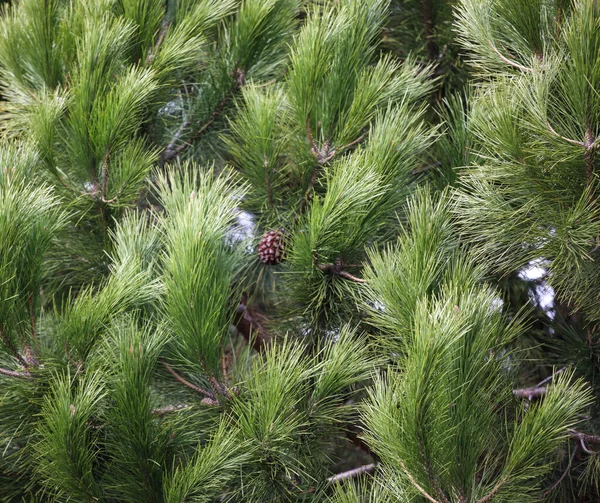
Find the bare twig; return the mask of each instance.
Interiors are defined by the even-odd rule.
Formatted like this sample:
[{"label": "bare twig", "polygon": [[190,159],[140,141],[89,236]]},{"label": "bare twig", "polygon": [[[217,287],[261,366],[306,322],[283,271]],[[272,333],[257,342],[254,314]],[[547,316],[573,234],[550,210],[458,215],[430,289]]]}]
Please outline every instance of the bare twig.
[{"label": "bare twig", "polygon": [[166,363],[167,362],[162,361],[162,363],[165,368],[174,378],[187,387],[203,395],[212,401],[211,405],[218,405],[219,402],[216,399],[215,395],[209,391],[202,388],[188,381],[175,372],[171,366]]},{"label": "bare twig", "polygon": [[433,9],[431,0],[425,0],[422,2],[423,16],[424,28],[424,32],[426,43],[428,58],[430,61],[434,61],[436,59],[437,51],[437,44],[435,43],[434,32]]},{"label": "bare twig", "polygon": [[29,365],[13,344],[12,342],[0,326],[0,339],[19,362],[22,366],[28,369]]},{"label": "bare twig", "polygon": [[496,495],[502,487],[507,481],[506,477],[505,479],[500,480],[492,490],[486,495],[482,498],[476,501],[478,502],[475,503],[489,503]]},{"label": "bare twig", "polygon": [[331,484],[338,483],[350,479],[357,477],[364,474],[373,472],[376,469],[377,465],[375,462],[370,464],[364,465],[357,468],[340,473],[335,475],[328,478],[328,482]]},{"label": "bare twig", "polygon": [[37,341],[36,321],[35,317],[33,297],[33,294],[30,294],[28,300],[30,316],[30,321],[32,333],[32,338],[33,336],[34,341]]},{"label": "bare twig", "polygon": [[193,407],[189,405],[183,404],[177,405],[171,405],[161,408],[157,408],[152,410],[152,414],[159,417],[162,417],[170,413],[182,411],[192,409]]},{"label": "bare twig", "polygon": [[423,489],[412,476],[407,469],[403,461],[398,458],[398,461],[405,475],[413,485],[426,499],[432,503],[440,503],[436,500]]},{"label": "bare twig", "polygon": [[0,375],[5,375],[10,377],[19,378],[23,378],[27,379],[32,377],[30,373],[28,372],[23,372],[13,371],[2,368],[0,368]]},{"label": "bare twig", "polygon": [[585,146],[584,142],[579,141],[570,139],[561,135],[557,132],[553,128],[548,121],[546,121],[546,125],[550,132],[556,136],[557,137],[571,144],[583,147],[585,147]]},{"label": "bare twig", "polygon": [[107,150],[104,157],[102,169],[102,200],[105,201],[106,199],[108,188],[108,167],[110,159],[110,150]]},{"label": "bare twig", "polygon": [[588,126],[586,129],[585,142],[585,146],[586,150],[585,154],[586,172],[586,180],[591,181],[594,171],[593,167],[594,161],[595,142],[592,133],[591,128]]},{"label": "bare twig", "polygon": [[503,61],[509,65],[519,69],[523,71],[530,72],[534,72],[534,69],[519,64],[509,59],[501,54],[492,41],[490,41],[490,45],[493,50],[500,58]]},{"label": "bare twig", "polygon": [[166,16],[162,24],[162,28],[158,36],[153,49],[149,54],[146,62],[149,66],[153,61],[157,53],[165,38],[167,33],[170,26],[170,22],[166,20]]},{"label": "bare twig", "polygon": [[534,398],[539,398],[545,395],[548,389],[544,386],[537,387],[518,389],[513,389],[513,394],[517,397],[524,398],[528,398],[526,399],[531,400]]},{"label": "bare twig", "polygon": [[264,155],[264,162],[265,180],[265,184],[267,192],[268,197],[268,201],[271,206],[273,205],[273,196],[270,183],[269,170],[269,165],[268,160],[266,155]]},{"label": "bare twig", "polygon": [[335,264],[334,263],[324,264],[318,264],[316,265],[318,269],[326,273],[328,273],[334,276],[338,276],[351,281],[362,284],[366,283],[366,280],[357,277],[351,274],[344,270],[345,266],[341,260],[337,260]]},{"label": "bare twig", "polygon": [[548,490],[544,492],[541,499],[546,498],[550,493],[556,489],[568,474],[572,465],[573,460],[577,452],[577,444],[573,449],[573,451],[569,459],[568,464],[565,470],[561,476]]},{"label": "bare twig", "polygon": [[537,384],[536,387],[539,387],[554,379],[554,377],[555,377],[560,374],[566,370],[566,367],[562,367],[562,368],[554,372],[549,376],[544,379]]},{"label": "bare twig", "polygon": [[245,78],[245,71],[237,69],[231,74],[236,77],[230,90],[217,105],[207,120],[201,124],[199,128],[192,136],[189,141],[177,146],[176,143],[180,138],[185,130],[192,125],[188,119],[183,123],[175,134],[170,142],[165,148],[161,156],[161,162],[164,164],[174,159],[191,145],[191,141],[196,140],[206,132],[221,114],[236,91],[246,83]]},{"label": "bare twig", "polygon": [[311,151],[314,156],[318,156],[319,150],[314,140],[314,139],[310,126],[310,119],[311,118],[307,117],[306,122],[306,133],[311,147]]},{"label": "bare twig", "polygon": [[[569,430],[569,434],[570,438],[585,442],[587,444],[600,445],[600,436],[596,435],[588,434],[574,430]],[[587,449],[583,449],[588,452]]]},{"label": "bare twig", "polygon": [[318,163],[323,164],[330,162],[336,155],[340,154],[346,150],[351,148],[359,144],[366,138],[367,134],[365,133],[355,140],[339,148],[335,148],[329,152],[326,151],[326,156]]}]

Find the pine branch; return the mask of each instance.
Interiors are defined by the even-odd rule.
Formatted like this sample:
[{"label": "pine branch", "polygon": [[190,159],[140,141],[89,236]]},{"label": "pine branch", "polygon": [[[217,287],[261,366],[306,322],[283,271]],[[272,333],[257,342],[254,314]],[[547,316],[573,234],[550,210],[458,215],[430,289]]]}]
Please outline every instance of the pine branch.
[{"label": "pine branch", "polygon": [[267,156],[265,154],[264,156],[264,160],[265,180],[265,184],[267,192],[268,197],[268,201],[271,206],[273,206],[273,196],[270,183],[270,180],[268,168],[269,168]]},{"label": "pine branch", "polygon": [[[585,142],[585,146],[586,150],[585,154],[586,174],[587,183],[591,182],[594,172],[594,153],[596,144],[590,127],[588,126],[586,129]],[[594,197],[592,194],[592,200]]]},{"label": "pine branch", "polygon": [[337,483],[360,476],[364,474],[373,472],[378,466],[375,462],[370,464],[364,465],[357,468],[346,471],[335,475],[328,478],[328,482],[331,484]]},{"label": "pine branch", "polygon": [[180,138],[185,130],[191,126],[191,121],[187,120],[183,123],[175,134],[170,142],[165,148],[161,156],[161,163],[164,164],[174,159],[184,151],[191,146],[191,142],[199,138],[211,127],[214,122],[221,114],[233,96],[235,92],[245,85],[245,71],[238,69],[231,73],[235,78],[234,82],[230,90],[221,100],[217,105],[207,120],[201,124],[199,128],[192,136],[189,141],[177,146],[176,143]]},{"label": "pine branch", "polygon": [[584,142],[579,141],[570,139],[561,135],[557,132],[554,129],[550,124],[549,122],[546,122],[547,127],[551,133],[555,135],[557,137],[565,141],[574,145],[585,147],[585,146]]},{"label": "pine branch", "polygon": [[434,36],[434,30],[433,11],[432,0],[423,0],[422,3],[423,15],[424,29],[428,58],[431,62],[437,59],[437,47]]},{"label": "pine branch", "polygon": [[557,488],[567,475],[571,469],[572,463],[577,452],[578,446],[577,448],[577,444],[573,449],[573,451],[569,459],[568,464],[565,470],[561,476],[548,490],[543,493],[542,498],[546,497]]},{"label": "pine branch", "polygon": [[169,365],[166,362],[162,361],[162,363],[165,368],[174,378],[185,386],[200,394],[204,395],[208,401],[202,401],[205,403],[212,405],[218,405],[219,403],[216,399],[214,394],[188,381],[175,372],[175,370]]},{"label": "pine branch", "polygon": [[569,434],[570,438],[578,440],[582,443],[582,447],[586,452],[591,453],[585,446],[587,444],[600,445],[600,436],[596,435],[588,434],[574,430],[569,430]]},{"label": "pine branch", "polygon": [[486,495],[482,498],[476,501],[478,502],[475,503],[489,503],[496,495],[504,485],[507,481],[508,479],[505,478],[498,482],[498,484]]},{"label": "pine branch", "polygon": [[2,327],[0,327],[0,339],[5,345],[13,355],[21,364],[23,367],[28,368],[29,366],[28,364],[21,354],[17,350],[13,344],[4,331]]},{"label": "pine branch", "polygon": [[533,68],[526,67],[515,62],[507,58],[501,54],[492,41],[490,41],[490,45],[494,52],[499,56],[502,61],[511,66],[519,69],[526,72],[534,72]]},{"label": "pine branch", "polygon": [[[432,503],[441,503],[436,500],[424,490],[412,476],[408,471],[404,463],[401,459],[398,459],[398,463],[399,463],[405,475],[413,485],[426,499]],[[486,503],[484,502],[477,502],[480,503]]]},{"label": "pine branch", "polygon": [[30,315],[30,321],[32,333],[32,336],[34,340],[37,344],[37,339],[36,322],[34,309],[33,302],[33,294],[30,294],[28,300]]},{"label": "pine branch", "polygon": [[537,387],[518,389],[513,389],[513,394],[517,397],[524,398],[528,398],[526,399],[531,400],[534,398],[539,398],[545,395],[548,389],[544,386]]},{"label": "pine branch", "polygon": [[326,273],[346,279],[354,282],[363,284],[367,283],[366,280],[357,277],[351,274],[344,270],[345,266],[342,261],[338,259],[335,264],[331,263],[327,264],[317,264],[317,268],[322,271]]},{"label": "pine branch", "polygon": [[13,371],[2,368],[0,368],[0,374],[3,375],[16,378],[23,378],[27,379],[32,377],[30,373],[28,372],[23,372]]},{"label": "pine branch", "polygon": [[162,24],[162,28],[156,41],[153,49],[150,53],[147,58],[146,64],[149,65],[152,63],[165,38],[171,23],[167,20],[166,14]]},{"label": "pine branch", "polygon": [[170,413],[182,411],[192,409],[193,407],[189,405],[183,404],[177,405],[171,405],[161,408],[157,408],[152,410],[152,414],[159,417],[162,417]]},{"label": "pine branch", "polygon": [[106,203],[106,198],[108,187],[108,169],[110,158],[110,150],[107,150],[104,157],[102,169],[102,201]]},{"label": "pine branch", "polygon": [[235,316],[234,323],[236,328],[248,342],[252,344],[253,348],[260,353],[264,351],[270,341],[271,337],[266,331],[260,318],[264,317],[258,313],[256,313],[247,305],[245,296],[242,301],[238,306]]}]

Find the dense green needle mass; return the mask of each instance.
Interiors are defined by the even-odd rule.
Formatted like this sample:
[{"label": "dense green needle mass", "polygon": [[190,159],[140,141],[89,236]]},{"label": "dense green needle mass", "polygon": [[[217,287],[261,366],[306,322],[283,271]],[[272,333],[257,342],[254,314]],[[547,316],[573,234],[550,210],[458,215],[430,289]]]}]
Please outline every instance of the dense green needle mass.
[{"label": "dense green needle mass", "polygon": [[600,189],[600,5],[597,0],[11,0],[0,6],[0,502],[175,503],[193,502],[466,503],[592,502],[600,500]]}]

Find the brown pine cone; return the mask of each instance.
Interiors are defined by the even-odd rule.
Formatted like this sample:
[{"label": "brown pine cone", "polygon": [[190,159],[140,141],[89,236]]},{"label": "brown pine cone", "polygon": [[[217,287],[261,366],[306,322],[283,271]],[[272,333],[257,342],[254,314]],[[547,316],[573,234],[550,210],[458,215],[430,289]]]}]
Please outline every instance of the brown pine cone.
[{"label": "brown pine cone", "polygon": [[264,234],[259,243],[258,250],[259,261],[264,264],[273,265],[277,264],[284,260],[285,246],[285,237],[282,229],[270,231]]}]

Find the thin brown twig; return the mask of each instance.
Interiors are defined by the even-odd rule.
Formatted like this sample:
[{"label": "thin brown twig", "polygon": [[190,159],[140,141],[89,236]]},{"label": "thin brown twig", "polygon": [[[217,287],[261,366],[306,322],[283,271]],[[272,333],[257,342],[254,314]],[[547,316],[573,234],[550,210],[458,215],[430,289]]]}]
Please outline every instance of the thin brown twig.
[{"label": "thin brown twig", "polygon": [[335,475],[328,478],[328,483],[333,484],[338,483],[343,481],[357,477],[364,474],[373,472],[378,466],[375,462],[370,464],[364,465]]},{"label": "thin brown twig", "polygon": [[6,334],[0,326],[0,338],[5,345],[24,368],[28,369],[29,365],[23,357],[17,350]]},{"label": "thin brown twig", "polygon": [[245,71],[237,69],[233,72],[236,78],[229,92],[222,98],[206,121],[200,125],[199,129],[193,134],[189,141],[188,141],[176,147],[176,143],[182,135],[184,130],[192,124],[188,119],[183,123],[175,134],[170,142],[165,148],[161,156],[161,163],[166,163],[177,157],[178,155],[191,146],[191,141],[196,140],[206,132],[221,114],[237,90],[245,84]]},{"label": "thin brown twig", "polygon": [[310,119],[307,115],[306,124],[306,133],[311,147],[311,151],[314,156],[318,155],[319,151],[319,150],[314,140],[314,139],[310,126]]},{"label": "thin brown twig", "polygon": [[540,499],[543,499],[549,495],[553,491],[557,488],[567,475],[571,468],[573,460],[577,452],[577,446],[576,444],[569,459],[568,464],[565,470],[559,479],[546,491],[545,491]]},{"label": "thin brown twig", "polygon": [[108,187],[108,167],[110,159],[110,150],[107,150],[104,157],[102,169],[102,199],[105,200],[107,195]]},{"label": "thin brown twig", "polygon": [[600,445],[600,436],[585,433],[574,430],[569,430],[569,436],[574,439],[581,440],[587,443],[595,445]]},{"label": "thin brown twig", "polygon": [[265,180],[265,184],[267,192],[268,197],[268,201],[271,206],[273,205],[273,196],[270,183],[269,170],[269,165],[268,160],[266,155],[264,155],[264,162]]},{"label": "thin brown twig", "polygon": [[362,142],[366,138],[367,132],[355,140],[343,146],[336,149],[334,148],[324,159],[320,164],[324,164],[332,160],[336,155],[340,154],[346,150],[355,146]]},{"label": "thin brown twig", "polygon": [[537,387],[518,389],[513,389],[513,393],[516,397],[525,398],[531,400],[534,398],[539,398],[545,395],[548,389],[544,386]]},{"label": "thin brown twig", "polygon": [[413,485],[426,499],[432,503],[440,503],[426,492],[418,483],[412,476],[407,469],[404,463],[401,459],[397,459],[404,473],[409,480]]},{"label": "thin brown twig", "polygon": [[422,3],[423,15],[424,29],[428,58],[430,61],[434,61],[436,59],[437,51],[437,45],[435,41],[434,34],[434,30],[433,9],[431,0],[424,0]]},{"label": "thin brown twig", "polygon": [[149,65],[152,63],[157,53],[165,38],[167,33],[170,26],[170,22],[165,19],[161,30],[158,36],[153,49],[150,53],[147,58],[146,64]]},{"label": "thin brown twig", "polygon": [[[586,174],[586,178],[589,183],[591,181],[594,173],[594,161],[595,143],[592,132],[589,126],[586,129],[585,142],[586,154],[585,152]],[[592,193],[592,200],[594,199],[594,195]]]},{"label": "thin brown twig", "polygon": [[188,381],[181,376],[169,365],[165,361],[161,361],[166,370],[178,381],[187,387],[201,394],[218,404],[215,395],[209,391],[202,388]]},{"label": "thin brown twig", "polygon": [[530,72],[534,72],[534,69],[519,64],[509,59],[501,54],[492,41],[490,41],[490,45],[491,47],[494,51],[501,59],[503,61],[509,65],[519,69],[523,71]]},{"label": "thin brown twig", "polygon": [[496,495],[507,481],[509,479],[505,478],[501,480],[500,480],[492,490],[486,495],[482,498],[476,501],[478,502],[475,503],[489,503]]},{"label": "thin brown twig", "polygon": [[323,272],[328,273],[334,276],[338,276],[343,278],[354,282],[364,284],[368,282],[363,279],[357,277],[344,270],[345,266],[340,260],[335,263],[323,264],[316,264],[317,268]]},{"label": "thin brown twig", "polygon": [[594,452],[588,448],[583,439],[581,438],[579,438],[579,443],[581,447],[584,451],[586,453],[589,455],[594,455]]},{"label": "thin brown twig", "polygon": [[27,379],[32,377],[30,373],[28,372],[23,372],[13,371],[2,368],[0,368],[0,374],[3,375],[16,378],[22,378]]},{"label": "thin brown twig", "polygon": [[30,316],[30,321],[32,333],[32,336],[34,340],[37,344],[37,339],[36,322],[33,301],[33,294],[31,293],[30,292],[28,300]]},{"label": "thin brown twig", "polygon": [[566,367],[562,367],[562,368],[554,372],[549,376],[544,379],[537,384],[536,387],[539,387],[554,379],[554,377],[555,377],[560,374],[566,370]]},{"label": "thin brown twig", "polygon": [[183,404],[178,405],[170,405],[165,407],[153,409],[152,414],[159,417],[162,417],[170,413],[182,411],[192,409],[193,407],[189,405]]},{"label": "thin brown twig", "polygon": [[260,353],[266,349],[271,339],[270,335],[265,328],[266,317],[260,313],[256,312],[247,305],[247,297],[245,293],[236,311],[234,322],[236,328],[253,348]]},{"label": "thin brown twig", "polygon": [[585,147],[585,146],[584,142],[579,141],[570,139],[561,135],[557,132],[553,128],[548,121],[546,121],[546,125],[550,132],[556,136],[557,137],[567,142],[578,146]]}]

